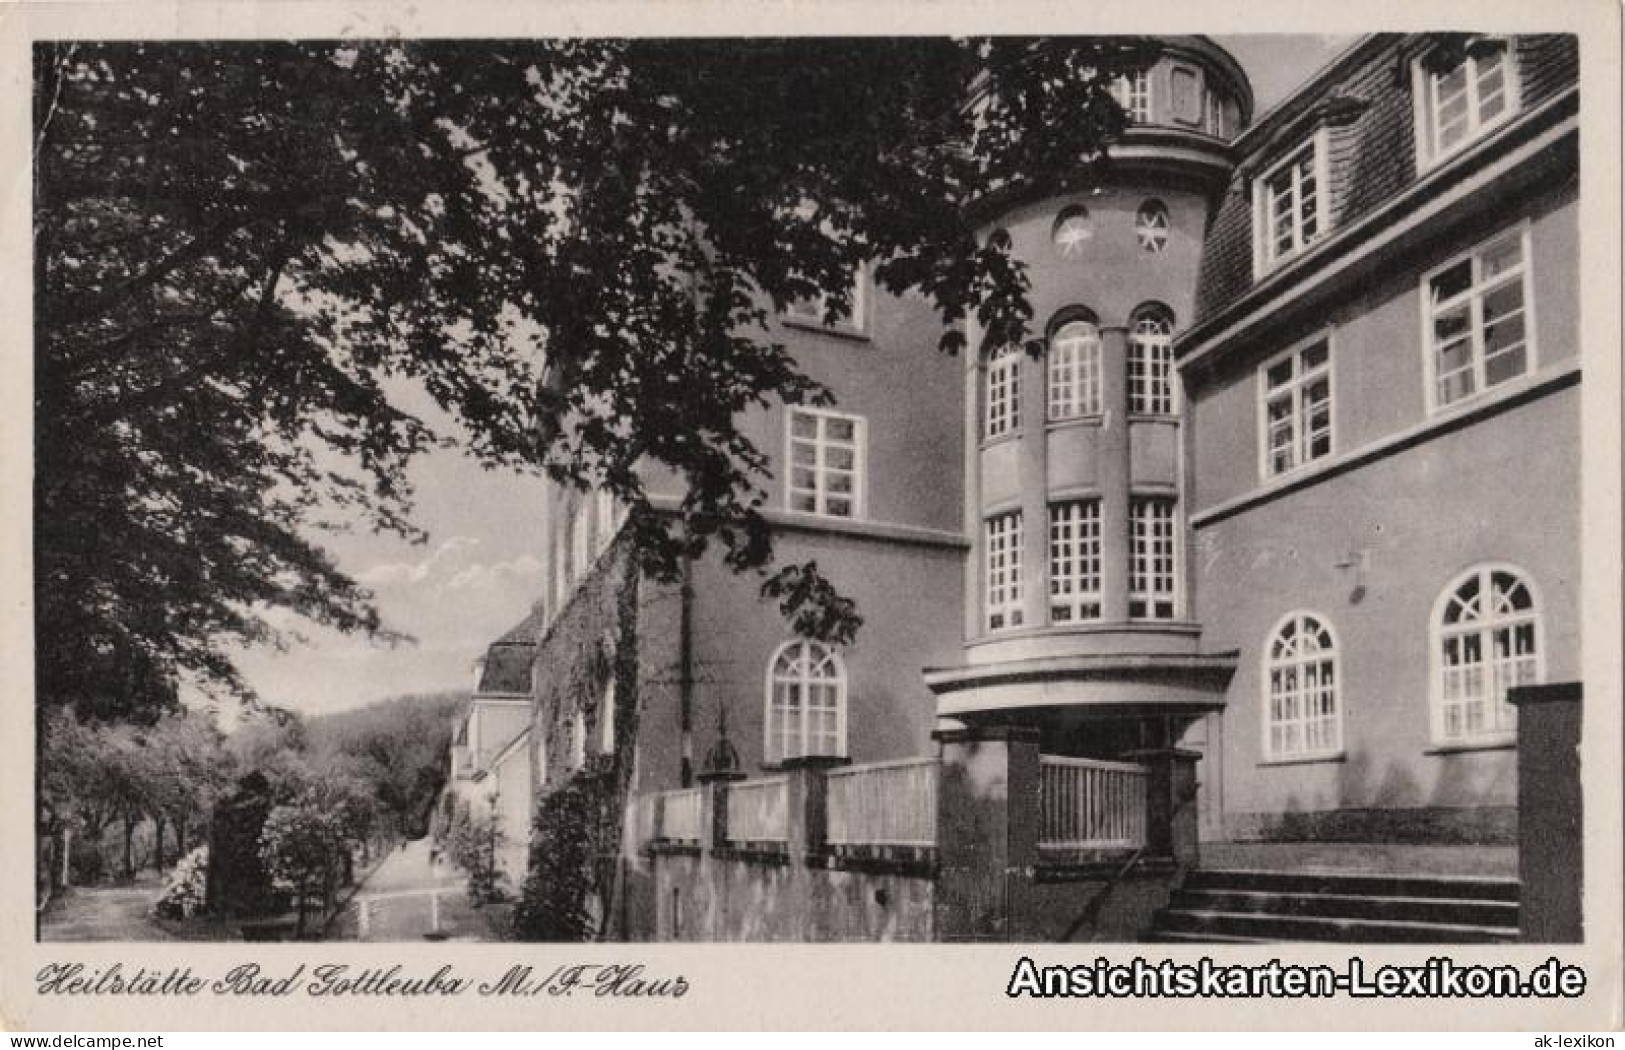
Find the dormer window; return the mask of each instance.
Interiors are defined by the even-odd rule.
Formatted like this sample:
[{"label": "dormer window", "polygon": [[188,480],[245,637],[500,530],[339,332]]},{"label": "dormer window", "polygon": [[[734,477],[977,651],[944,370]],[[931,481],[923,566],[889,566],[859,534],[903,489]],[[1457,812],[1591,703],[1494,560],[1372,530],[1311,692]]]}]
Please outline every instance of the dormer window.
[{"label": "dormer window", "polygon": [[1514,59],[1507,39],[1485,38],[1470,42],[1459,55],[1448,57],[1438,52],[1417,59],[1413,67],[1413,85],[1417,106],[1418,167],[1428,167],[1461,150],[1510,117],[1518,108],[1518,91]]},{"label": "dormer window", "polygon": [[1254,181],[1255,272],[1260,276],[1285,261],[1301,253],[1325,234],[1330,226],[1326,171],[1327,133],[1322,128],[1308,142],[1287,155]]}]

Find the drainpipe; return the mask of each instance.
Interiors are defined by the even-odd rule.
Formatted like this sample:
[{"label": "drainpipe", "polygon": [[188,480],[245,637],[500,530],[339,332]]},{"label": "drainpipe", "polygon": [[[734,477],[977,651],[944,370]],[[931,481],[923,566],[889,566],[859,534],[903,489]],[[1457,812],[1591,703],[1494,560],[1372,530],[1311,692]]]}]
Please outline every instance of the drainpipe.
[{"label": "drainpipe", "polygon": [[693,673],[693,606],[694,600],[692,558],[686,554],[683,561],[680,591],[679,658],[680,780],[683,788],[691,787],[694,782],[693,737],[694,678]]}]

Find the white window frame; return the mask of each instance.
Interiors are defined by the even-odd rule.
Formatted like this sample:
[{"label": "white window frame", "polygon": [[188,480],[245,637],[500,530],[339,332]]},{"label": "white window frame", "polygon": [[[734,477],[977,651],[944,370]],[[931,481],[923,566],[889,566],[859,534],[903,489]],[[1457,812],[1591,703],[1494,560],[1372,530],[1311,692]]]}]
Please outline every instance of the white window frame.
[{"label": "white window frame", "polygon": [[1227,117],[1226,100],[1223,94],[1204,84],[1204,130],[1212,136],[1226,140],[1230,139],[1229,123]]},{"label": "white window frame", "polygon": [[[1332,758],[1344,753],[1344,682],[1336,631],[1326,617],[1312,611],[1298,610],[1282,618],[1268,634],[1262,653],[1261,698],[1262,753],[1267,761],[1290,761]],[[1296,652],[1289,656],[1276,657],[1275,650],[1287,628],[1292,627],[1298,640],[1306,637],[1306,625],[1312,623],[1330,639],[1330,648]],[[1277,745],[1275,729],[1296,726],[1300,731],[1300,741],[1306,741],[1312,726],[1329,726],[1330,741],[1313,748],[1302,742],[1295,750]],[[1287,719],[1276,716],[1275,672],[1289,670],[1297,671],[1295,687],[1288,698],[1298,705],[1292,717]],[[1330,669],[1330,715],[1311,716],[1307,708],[1314,698],[1306,673],[1313,667],[1317,678],[1316,687],[1325,687],[1321,669],[1327,664]]]},{"label": "white window frame", "polygon": [[828,297],[823,295],[796,301],[787,305],[782,315],[784,321],[794,326],[858,336],[867,336],[870,327],[871,273],[869,263],[860,263],[853,277],[850,296],[851,308],[849,313],[831,323],[825,320]]},{"label": "white window frame", "polygon": [[1049,550],[1050,623],[1074,624],[1099,620],[1103,614],[1102,600],[1104,577],[1101,500],[1097,497],[1053,501],[1049,506],[1050,545]]},{"label": "white window frame", "polygon": [[[1170,494],[1133,494],[1130,501],[1129,597],[1130,619],[1136,621],[1169,621],[1179,619],[1181,605],[1180,561],[1181,557],[1181,527],[1178,499]],[[1160,516],[1147,513],[1150,507],[1167,507],[1168,568],[1165,574],[1159,570],[1160,555],[1154,548],[1160,537],[1153,532],[1161,523]],[[1169,587],[1165,592],[1157,589],[1156,582],[1165,576]],[[1136,603],[1142,607],[1139,615],[1135,615]],[[1159,605],[1167,605],[1166,613],[1159,611]]]},{"label": "white window frame", "polygon": [[[1330,458],[1337,450],[1337,419],[1334,359],[1335,351],[1331,329],[1327,329],[1299,342],[1263,362],[1257,369],[1259,473],[1264,481],[1296,472],[1319,460]],[[1272,404],[1283,399],[1290,399],[1292,406],[1291,423],[1293,431],[1292,447],[1293,461],[1287,468],[1275,469],[1272,458],[1269,408]],[[1328,450],[1318,456],[1311,454],[1310,433],[1307,426],[1309,411],[1307,389],[1314,379],[1326,378],[1328,411]],[[1326,346],[1326,362],[1308,371],[1303,370],[1301,359],[1304,352],[1319,344]],[[1293,361],[1293,375],[1283,386],[1271,387],[1268,373],[1283,361]]]},{"label": "white window frame", "polygon": [[571,542],[571,562],[570,579],[572,584],[579,581],[586,575],[592,560],[590,533],[592,508],[584,496],[576,504],[570,520]]},{"label": "white window frame", "polygon": [[[790,406],[785,415],[784,476],[784,508],[789,511],[841,520],[865,520],[867,492],[866,419],[862,416],[822,409]],[[828,465],[828,450],[846,445],[827,437],[828,423],[833,420],[849,422],[853,427],[852,449],[854,466],[849,472]],[[794,456],[797,445],[808,445],[813,449],[814,461],[809,467],[813,472],[813,489],[795,486],[794,472],[797,466]],[[852,477],[852,493],[834,493],[829,490],[830,473],[850,473]],[[798,416],[815,421],[815,435],[810,438],[796,436],[795,426]],[[830,499],[849,498],[851,514],[832,513],[828,508]],[[799,508],[793,504],[798,495],[813,497],[813,509]]]},{"label": "white window frame", "polygon": [[569,723],[570,737],[570,750],[568,768],[573,772],[585,769],[587,754],[587,733],[585,715],[581,710],[577,709],[572,716]]},{"label": "white window frame", "polygon": [[593,496],[593,528],[594,538],[593,549],[595,558],[610,546],[621,524],[618,504],[612,492],[606,488],[599,487],[595,490]]},{"label": "white window frame", "polygon": [[[1166,252],[1171,235],[1172,225],[1171,211],[1162,199],[1153,197],[1144,199],[1136,210],[1134,222],[1136,241],[1141,250],[1148,254],[1159,255]],[[1148,216],[1160,215],[1162,220],[1160,228],[1148,220]]]},{"label": "white window frame", "polygon": [[[1321,127],[1303,143],[1296,146],[1253,180],[1253,229],[1255,278],[1260,277],[1290,260],[1299,257],[1331,233],[1330,191],[1328,166],[1329,130]],[[1310,154],[1315,184],[1315,234],[1308,241],[1303,238],[1301,183],[1294,175],[1292,186],[1294,199],[1292,248],[1278,253],[1275,244],[1275,212],[1270,182],[1283,171],[1295,171],[1306,153]]]},{"label": "white window frame", "polygon": [[[842,757],[848,754],[847,714],[848,704],[848,673],[839,650],[815,641],[796,639],[784,643],[775,649],[767,663],[765,694],[763,752],[765,764],[775,765],[789,759],[812,755]],[[806,700],[813,686],[834,688],[836,724],[832,748],[825,750],[813,750],[814,741],[809,722],[811,707]],[[780,702],[780,685],[800,688],[801,701],[798,708],[799,725],[789,724],[788,705]],[[832,676],[814,675],[813,670],[828,665],[835,671]]]},{"label": "white window frame", "polygon": [[1111,94],[1134,125],[1150,124],[1153,114],[1153,93],[1152,68],[1146,68],[1131,76],[1120,76],[1114,79],[1111,88]]},{"label": "white window frame", "polygon": [[1021,510],[1011,510],[989,516],[984,523],[984,622],[989,632],[1009,630],[1024,625],[1022,570],[1024,533]]},{"label": "white window frame", "polygon": [[[1444,647],[1447,639],[1477,635],[1479,647],[1478,669],[1485,678],[1494,675],[1494,633],[1528,624],[1532,626],[1534,679],[1521,684],[1539,684],[1546,681],[1546,640],[1543,621],[1544,602],[1530,574],[1518,566],[1502,562],[1476,564],[1451,580],[1436,598],[1429,623],[1431,736],[1436,747],[1498,746],[1516,741],[1516,709],[1506,703],[1504,688],[1497,697],[1487,682],[1485,691],[1477,697],[1446,699]],[[1529,593],[1531,612],[1506,615],[1489,610],[1483,599],[1493,594],[1493,580],[1496,573],[1511,575]],[[1443,616],[1460,589],[1476,576],[1479,584],[1480,611],[1477,619],[1446,628]],[[1447,734],[1447,707],[1458,704],[1464,709],[1474,703],[1484,705],[1485,726],[1475,733]]]},{"label": "white window frame", "polygon": [[596,714],[597,748],[599,755],[613,755],[615,751],[615,741],[617,710],[616,678],[612,670],[606,681]]},{"label": "white window frame", "polygon": [[[1172,347],[1175,319],[1160,310],[1138,310],[1128,333],[1125,362],[1128,403],[1128,410],[1131,415],[1164,417],[1178,415],[1179,405]],[[1149,337],[1142,327],[1149,324],[1163,325],[1166,330]]]},{"label": "white window frame", "polygon": [[1023,353],[1019,348],[1010,347],[997,352],[986,365],[985,400],[983,416],[983,440],[992,440],[1018,433],[1021,427],[1021,378]]},{"label": "white window frame", "polygon": [[1439,111],[1438,86],[1443,76],[1427,71],[1425,55],[1412,60],[1413,123],[1418,173],[1426,171],[1463,151],[1518,114],[1522,108],[1522,88],[1515,37],[1495,37],[1502,50],[1503,77],[1505,104],[1500,113],[1486,121],[1481,114],[1482,100],[1479,96],[1478,59],[1470,54],[1463,54],[1467,127],[1461,140],[1445,148],[1439,146]]},{"label": "white window frame", "polygon": [[[1167,119],[1169,123],[1193,129],[1203,129],[1206,117],[1206,80],[1203,69],[1186,63],[1171,63],[1167,68],[1169,87],[1168,96]],[[1176,111],[1176,79],[1181,73],[1189,74],[1193,87],[1192,104],[1194,111],[1187,120]]]},{"label": "white window frame", "polygon": [[1103,349],[1098,326],[1091,320],[1079,318],[1062,324],[1050,338],[1047,365],[1047,417],[1050,422],[1100,415],[1102,411],[1103,373]]},{"label": "white window frame", "polygon": [[[1531,222],[1526,219],[1520,223],[1502,230],[1424,273],[1419,286],[1427,407],[1430,415],[1480,400],[1499,387],[1535,373],[1539,366],[1537,327],[1532,268]],[[1501,380],[1493,386],[1485,386],[1485,363],[1483,339],[1483,303],[1485,287],[1482,282],[1480,258],[1487,249],[1514,235],[1518,236],[1521,256],[1519,266],[1523,301],[1525,369],[1521,374]],[[1438,353],[1434,341],[1434,322],[1436,317],[1464,302],[1468,304],[1474,388],[1471,392],[1446,402],[1439,401]],[[1432,303],[1429,288],[1434,278],[1467,259],[1472,259],[1472,283],[1468,290],[1440,304]],[[1498,288],[1508,280],[1498,276],[1494,287]]]}]

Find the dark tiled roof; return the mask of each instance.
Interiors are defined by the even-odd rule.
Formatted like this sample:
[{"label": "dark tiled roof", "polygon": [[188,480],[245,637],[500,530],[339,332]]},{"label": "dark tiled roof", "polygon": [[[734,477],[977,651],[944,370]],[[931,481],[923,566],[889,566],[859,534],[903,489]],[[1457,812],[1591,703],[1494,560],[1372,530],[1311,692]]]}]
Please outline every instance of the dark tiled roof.
[{"label": "dark tiled roof", "polygon": [[[1425,43],[1425,38],[1381,35],[1350,51],[1326,76],[1276,108],[1242,138],[1238,170],[1217,203],[1205,243],[1198,281],[1195,324],[1211,318],[1246,293],[1252,285],[1252,207],[1247,180],[1302,138],[1289,133],[1310,108],[1332,97],[1360,102],[1359,114],[1350,122],[1330,128],[1328,165],[1333,230],[1346,228],[1399,194],[1416,176],[1410,60]],[[1532,109],[1577,82],[1578,46],[1573,35],[1518,36],[1516,47],[1523,110]]]},{"label": "dark tiled roof", "polygon": [[525,643],[534,644],[539,641],[546,626],[543,603],[538,602],[532,608],[529,614],[511,629],[498,638],[494,644]]},{"label": "dark tiled roof", "polygon": [[489,647],[479,683],[478,692],[482,694],[502,693],[515,694],[528,694],[531,690],[531,669],[536,650],[534,643],[498,642]]}]

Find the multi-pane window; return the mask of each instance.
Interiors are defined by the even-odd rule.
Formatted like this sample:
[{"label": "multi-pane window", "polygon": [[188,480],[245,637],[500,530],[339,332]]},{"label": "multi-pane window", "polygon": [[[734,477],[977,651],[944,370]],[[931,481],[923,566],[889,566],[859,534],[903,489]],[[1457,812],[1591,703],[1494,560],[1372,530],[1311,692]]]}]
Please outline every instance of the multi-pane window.
[{"label": "multi-pane window", "polygon": [[1329,455],[1332,449],[1331,371],[1328,341],[1323,338],[1264,364],[1261,369],[1264,404],[1264,439],[1263,472],[1265,477],[1286,473],[1311,461]]},{"label": "multi-pane window", "polygon": [[1153,199],[1145,202],[1137,210],[1135,222],[1135,231],[1137,240],[1142,250],[1155,254],[1161,253],[1166,249],[1169,235],[1169,215],[1167,207],[1162,201]]},{"label": "multi-pane window", "polygon": [[1484,565],[1470,571],[1446,591],[1435,627],[1437,674],[1435,681],[1434,734],[1444,744],[1506,739],[1516,730],[1515,709],[1505,700],[1510,687],[1539,683],[1543,677],[1539,633],[1539,617],[1530,587],[1514,569]]},{"label": "multi-pane window", "polygon": [[1418,78],[1421,94],[1419,109],[1425,160],[1436,162],[1462,148],[1511,115],[1518,107],[1517,88],[1507,43],[1501,40],[1482,42],[1468,49],[1458,60],[1447,66],[1432,69],[1425,58],[1418,63]]},{"label": "multi-pane window", "polygon": [[1173,377],[1172,320],[1162,311],[1147,311],[1140,315],[1131,330],[1127,350],[1127,368],[1129,411],[1133,413],[1166,415],[1173,413]]},{"label": "multi-pane window", "polygon": [[1147,123],[1151,120],[1152,110],[1152,102],[1150,80],[1148,71],[1143,70],[1129,77],[1118,77],[1112,84],[1112,94],[1118,105],[1124,109],[1129,119],[1134,123]]},{"label": "multi-pane window", "polygon": [[986,584],[985,588],[987,625],[991,631],[1022,625],[1023,620],[1022,604],[1022,520],[1019,512],[1008,512],[988,519],[985,526]]},{"label": "multi-pane window", "polygon": [[1101,615],[1101,535],[1100,504],[1099,500],[1081,500],[1051,504],[1050,510],[1050,613],[1052,622],[1059,623],[1098,619]]},{"label": "multi-pane window", "polygon": [[1530,370],[1532,353],[1528,313],[1528,269],[1524,231],[1514,229],[1425,277],[1425,304],[1434,407],[1444,407],[1490,387],[1522,376]]},{"label": "multi-pane window", "polygon": [[846,721],[847,675],[837,651],[821,643],[799,640],[784,644],[774,655],[769,666],[765,750],[766,762],[773,763],[804,756],[843,756],[846,752]]},{"label": "multi-pane window", "polygon": [[1177,596],[1176,583],[1175,501],[1167,497],[1138,497],[1131,501],[1131,539],[1129,577],[1129,613],[1131,619],[1172,619],[1176,613]]},{"label": "multi-pane window", "polygon": [[1101,365],[1101,343],[1096,325],[1086,321],[1074,321],[1063,326],[1051,337],[1048,361],[1048,419],[1058,420],[1100,413],[1102,384]]},{"label": "multi-pane window", "polygon": [[1020,427],[1019,396],[1021,353],[1016,348],[1008,348],[995,356],[988,364],[984,434],[989,439],[1016,431]]},{"label": "multi-pane window", "polygon": [[1260,181],[1256,197],[1256,206],[1260,209],[1258,227],[1261,249],[1260,263],[1266,268],[1306,248],[1325,232],[1326,218],[1324,187],[1320,169],[1321,141],[1318,135],[1313,141],[1271,169]]},{"label": "multi-pane window", "polygon": [[1329,627],[1312,615],[1299,614],[1289,617],[1271,637],[1266,655],[1265,680],[1265,753],[1268,758],[1285,759],[1332,755],[1341,751],[1341,714],[1338,701],[1337,649]]},{"label": "multi-pane window", "polygon": [[855,518],[861,514],[863,421],[860,417],[796,408],[789,412],[789,474],[786,496],[788,509],[834,517]]}]

